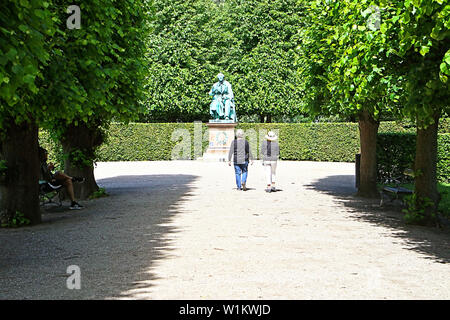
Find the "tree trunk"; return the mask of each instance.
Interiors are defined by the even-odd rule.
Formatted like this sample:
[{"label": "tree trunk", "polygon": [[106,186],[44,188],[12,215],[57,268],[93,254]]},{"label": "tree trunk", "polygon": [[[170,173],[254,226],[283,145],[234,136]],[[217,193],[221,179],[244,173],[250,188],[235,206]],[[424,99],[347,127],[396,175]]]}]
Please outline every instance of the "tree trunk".
[{"label": "tree trunk", "polygon": [[38,144],[38,126],[32,122],[31,124],[27,123],[21,125],[17,125],[11,120],[6,132],[6,138],[2,141],[1,148],[2,158],[6,163],[7,168],[0,184],[0,223],[9,224],[14,216],[19,213],[29,220],[31,224],[37,224],[41,222],[41,215],[39,205],[39,167]]},{"label": "tree trunk", "polygon": [[[425,129],[421,129],[418,121],[417,137],[416,144],[416,153],[414,167],[416,175],[415,179],[416,209],[424,209],[425,224],[431,224],[434,220],[433,216],[437,210],[440,198],[437,188],[437,142],[439,115],[434,116],[435,123],[429,126]],[[431,200],[430,204],[426,205],[427,199]]]},{"label": "tree trunk", "polygon": [[84,157],[92,160],[96,147],[102,143],[101,133],[97,127],[89,128],[84,122],[77,125],[72,124],[67,127],[61,142],[66,159],[64,164],[65,172],[68,175],[74,177],[81,177],[85,178],[85,182],[81,183],[73,183],[74,191],[76,199],[88,199],[93,193],[99,189],[95,179],[94,172],[93,161],[83,162],[73,157],[74,151],[81,151]]},{"label": "tree trunk", "polygon": [[264,115],[260,115],[260,123],[264,123],[265,121],[265,116]]},{"label": "tree trunk", "polygon": [[360,172],[360,182],[358,191],[358,195],[364,197],[373,198],[379,196],[377,189],[377,175],[376,152],[377,133],[379,125],[379,121],[374,120],[368,111],[362,111],[359,115],[360,147],[361,145]]},{"label": "tree trunk", "polygon": [[271,115],[267,115],[266,120],[267,123],[271,123],[272,121],[272,116]]}]

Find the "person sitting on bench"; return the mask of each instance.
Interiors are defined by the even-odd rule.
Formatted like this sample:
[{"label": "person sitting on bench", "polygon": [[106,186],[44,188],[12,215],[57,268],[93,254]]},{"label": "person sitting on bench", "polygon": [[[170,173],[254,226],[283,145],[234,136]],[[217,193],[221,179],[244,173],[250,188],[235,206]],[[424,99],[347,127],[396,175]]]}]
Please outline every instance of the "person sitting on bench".
[{"label": "person sitting on bench", "polygon": [[83,209],[83,206],[76,202],[75,199],[73,186],[73,182],[84,182],[84,178],[75,177],[71,177],[64,173],[60,171],[58,171],[53,174],[52,171],[54,167],[53,163],[47,164],[48,157],[48,153],[46,149],[39,147],[39,151],[40,169],[41,180],[44,180],[51,184],[55,186],[64,186],[67,192],[71,202],[69,209],[74,210],[78,210]]}]

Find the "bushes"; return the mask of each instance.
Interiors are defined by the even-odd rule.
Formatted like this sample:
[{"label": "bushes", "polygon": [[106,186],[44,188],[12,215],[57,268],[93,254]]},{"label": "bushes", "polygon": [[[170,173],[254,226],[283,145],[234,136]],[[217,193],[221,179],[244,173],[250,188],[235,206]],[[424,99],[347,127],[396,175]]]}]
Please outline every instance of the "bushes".
[{"label": "bushes", "polygon": [[450,133],[445,134],[440,134],[438,137],[438,152],[437,171],[437,175],[438,181],[445,183],[450,184]]},{"label": "bushes", "polygon": [[377,137],[377,168],[378,172],[377,176],[379,181],[382,182],[389,178],[393,178],[402,176],[403,172],[406,168],[412,168],[415,156],[415,147],[416,135],[412,133],[379,133]]},{"label": "bushes", "polygon": [[450,133],[450,118],[441,118],[439,122],[439,133]]},{"label": "bushes", "polygon": [[[153,161],[172,160],[172,152],[175,146],[182,141],[182,134],[186,135],[190,141],[184,141],[190,144],[186,146],[191,149],[190,156],[184,158],[186,159],[193,158],[194,150],[194,123],[151,123],[147,124],[139,123],[132,123],[128,125],[118,124],[111,124],[106,143],[101,146],[97,152],[97,161]],[[202,134],[204,135],[207,128],[205,125],[201,125]],[[203,151],[207,145],[207,141],[202,143]]]},{"label": "bushes", "polygon": [[[255,154],[259,154],[259,144],[270,129],[278,132],[279,138],[281,159],[288,160],[333,161],[354,162],[355,155],[358,151],[359,143],[358,125],[354,123],[323,123],[255,124],[243,123],[236,127],[244,130]],[[184,157],[194,159],[194,123],[132,123],[127,125],[119,124],[112,124],[109,129],[107,140],[97,151],[97,161],[140,161],[171,160],[175,145],[181,148],[182,134],[186,134],[190,150],[190,157]],[[43,131],[40,136],[41,144],[49,150],[49,158],[54,161],[61,158],[59,148],[50,138],[47,133]],[[202,151],[206,150],[208,144],[207,129],[206,124],[200,124],[197,130],[201,129],[203,137],[202,144]]]},{"label": "bushes", "polygon": [[[358,124],[354,123],[276,123],[272,124],[242,123],[236,127],[244,130],[251,145],[254,154],[259,154],[259,144],[269,130],[277,131],[279,136],[280,150],[280,157],[284,160],[299,160],[343,162],[353,162],[359,149],[359,139]],[[171,160],[173,151],[178,149],[174,157],[180,159],[179,152],[181,148],[186,148],[188,155],[183,159],[194,159],[194,131],[197,130],[196,137],[202,135],[202,153],[206,150],[208,144],[207,129],[206,124],[182,123],[132,123],[128,125],[118,124],[112,124],[109,129],[107,142],[100,147],[97,152],[97,161],[138,161]],[[393,122],[384,122],[380,124],[377,151],[379,178],[384,179],[390,176],[400,176],[405,168],[410,168],[413,162],[415,153],[415,129],[402,126]],[[438,145],[438,178],[440,182],[450,183],[450,134],[439,134]],[[41,144],[49,150],[49,159],[59,164],[62,157],[60,147],[51,140],[47,133],[41,131],[40,136]],[[184,135],[186,145],[180,144]]]},{"label": "bushes", "polygon": [[[402,175],[404,169],[413,168],[416,145],[416,135],[412,133],[379,133],[377,140],[377,154],[378,180],[381,182],[387,178],[398,177]],[[446,183],[450,183],[450,133],[438,134],[437,171],[437,178],[439,182]]]},{"label": "bushes", "polygon": [[[294,123],[282,124],[278,123],[270,124],[260,124],[249,123],[245,124],[239,124],[237,128],[243,129],[246,133],[251,129],[256,131],[260,142],[266,132],[270,130],[278,131],[280,148],[280,157],[284,160],[300,160],[319,161],[342,162],[351,162],[355,161],[355,154],[359,152],[359,132],[357,123]],[[401,125],[394,122],[381,122],[379,132],[407,132],[412,129],[406,129]]]},{"label": "bushes", "polygon": [[[280,158],[287,160],[293,160],[297,159],[306,160],[310,160],[313,158],[311,149],[313,138],[313,129],[311,128],[311,124],[303,124],[299,125],[293,124],[278,124],[240,124],[236,127],[239,129],[243,129],[246,134],[246,136],[250,141],[251,146],[254,153],[259,155],[260,150],[259,149],[261,142],[268,131],[272,130],[276,132],[279,138],[280,150]],[[252,141],[251,137],[254,133],[258,141]]]},{"label": "bushes", "polygon": [[[346,162],[353,162],[359,149],[359,139],[358,124],[354,123],[241,123],[235,128],[244,130],[254,153],[259,155],[259,144],[269,130],[277,131],[279,136],[280,150],[280,157],[284,160],[300,160]],[[194,159],[194,123],[133,123],[128,125],[112,124],[109,130],[108,141],[98,149],[98,161],[133,161],[166,160],[172,159],[172,149],[181,142],[181,136],[177,141],[175,132],[185,132],[189,134],[191,154],[189,158]],[[385,122],[380,125],[380,131],[394,131],[401,132],[405,131],[402,126],[392,122]],[[202,151],[206,150],[208,143],[206,124],[200,124],[203,136]]]}]

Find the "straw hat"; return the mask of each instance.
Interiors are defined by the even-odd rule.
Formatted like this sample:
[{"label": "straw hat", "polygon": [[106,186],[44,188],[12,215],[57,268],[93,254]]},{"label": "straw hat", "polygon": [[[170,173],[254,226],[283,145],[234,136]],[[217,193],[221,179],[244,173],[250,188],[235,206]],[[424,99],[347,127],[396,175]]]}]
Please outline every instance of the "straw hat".
[{"label": "straw hat", "polygon": [[273,141],[277,140],[278,138],[275,133],[276,132],[270,131],[269,131],[267,135],[265,137],[266,140]]}]

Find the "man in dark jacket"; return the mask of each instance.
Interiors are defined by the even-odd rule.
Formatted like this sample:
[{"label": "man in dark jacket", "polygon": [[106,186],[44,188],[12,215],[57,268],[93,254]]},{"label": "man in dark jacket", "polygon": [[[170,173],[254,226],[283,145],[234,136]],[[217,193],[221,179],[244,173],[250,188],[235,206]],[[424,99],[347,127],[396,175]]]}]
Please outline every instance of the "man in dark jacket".
[{"label": "man in dark jacket", "polygon": [[245,140],[243,130],[239,129],[236,132],[236,138],[232,142],[229,151],[228,158],[229,166],[231,166],[231,159],[233,158],[236,180],[237,190],[247,191],[246,182],[248,174],[248,165],[250,160],[253,165],[253,158],[248,141]]}]

